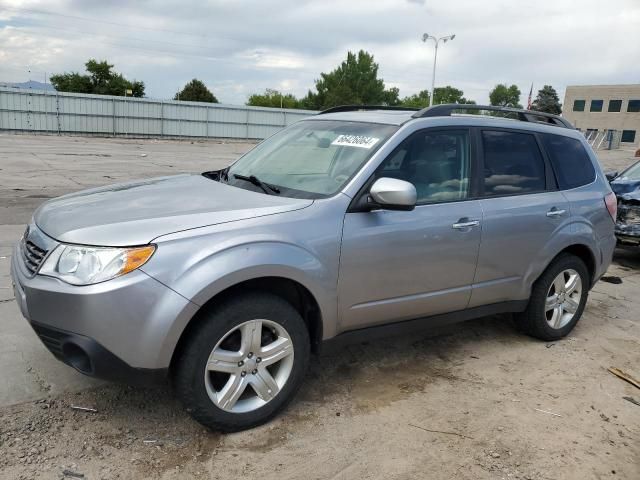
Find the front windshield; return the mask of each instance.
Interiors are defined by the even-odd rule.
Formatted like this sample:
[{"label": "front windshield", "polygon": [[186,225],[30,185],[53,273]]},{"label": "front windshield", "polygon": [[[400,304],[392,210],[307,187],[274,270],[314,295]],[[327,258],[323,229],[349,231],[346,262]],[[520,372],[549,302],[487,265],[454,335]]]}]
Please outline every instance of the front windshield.
[{"label": "front windshield", "polygon": [[257,191],[265,190],[246,179],[253,177],[266,184],[276,187],[277,193],[284,196],[302,198],[324,198],[337,193],[385,141],[397,130],[398,126],[354,122],[323,120],[306,120],[297,123],[269,138],[247,153],[232,165],[222,180],[232,185]]},{"label": "front windshield", "polygon": [[636,181],[640,180],[640,162],[637,162],[637,163],[628,168],[628,169],[621,174],[620,179],[625,180]]}]

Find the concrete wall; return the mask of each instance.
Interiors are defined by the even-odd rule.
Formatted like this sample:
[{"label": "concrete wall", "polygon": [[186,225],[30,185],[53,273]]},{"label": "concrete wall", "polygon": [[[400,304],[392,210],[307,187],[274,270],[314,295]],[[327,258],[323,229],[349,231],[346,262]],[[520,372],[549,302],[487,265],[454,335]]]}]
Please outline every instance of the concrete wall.
[{"label": "concrete wall", "polygon": [[0,88],[0,131],[64,134],[79,134],[113,136],[201,137],[253,139],[264,139],[287,125],[316,113],[311,111],[227,105],[196,102],[165,101],[142,98],[121,97]]},{"label": "concrete wall", "polygon": [[[615,130],[619,132],[623,130],[634,130],[636,133],[634,142],[625,145],[640,145],[640,112],[627,112],[628,100],[640,100],[640,84],[635,85],[607,85],[567,86],[563,107],[563,117],[567,118],[572,124],[583,131],[590,129],[596,129],[601,132],[605,130]],[[608,112],[609,100],[622,100],[621,112]],[[602,112],[590,112],[591,100],[603,100]],[[585,100],[585,107],[583,112],[573,111],[575,100]]]}]

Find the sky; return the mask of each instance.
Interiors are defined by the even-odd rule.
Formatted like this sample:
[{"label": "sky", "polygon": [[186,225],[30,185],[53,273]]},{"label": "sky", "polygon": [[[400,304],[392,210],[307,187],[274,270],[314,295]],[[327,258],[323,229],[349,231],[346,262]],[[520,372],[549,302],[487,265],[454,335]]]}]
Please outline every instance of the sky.
[{"label": "sky", "polygon": [[490,90],[498,83],[518,84],[524,105],[532,83],[535,92],[547,83],[555,87],[563,100],[566,85],[640,83],[640,0],[299,0],[136,0],[0,0],[0,82],[44,81],[50,74],[83,70],[87,58],[106,59],[127,78],[145,81],[147,97],[169,99],[192,78],[202,79],[221,103],[244,104],[250,94],[271,88],[303,97],[321,73],[333,70],[346,56],[346,51],[364,49],[373,54],[387,87],[398,87],[402,97],[430,87],[435,45],[421,41],[424,32],[438,37],[455,34],[455,40],[439,45],[435,86],[451,85],[464,91],[465,97],[487,104]]}]

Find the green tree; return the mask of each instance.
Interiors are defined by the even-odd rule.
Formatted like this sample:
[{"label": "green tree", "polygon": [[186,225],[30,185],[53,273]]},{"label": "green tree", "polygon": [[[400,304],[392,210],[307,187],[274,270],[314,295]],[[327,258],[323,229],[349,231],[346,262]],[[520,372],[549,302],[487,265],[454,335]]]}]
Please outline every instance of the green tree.
[{"label": "green tree", "polygon": [[398,103],[398,89],[386,90],[383,79],[378,78],[378,65],[374,60],[374,56],[361,49],[358,53],[348,52],[347,57],[336,69],[328,73],[321,73],[321,78],[315,81],[316,92],[310,91],[302,101],[302,105],[306,108],[317,109],[324,109],[339,105],[352,104],[372,105],[381,104]]},{"label": "green tree", "polygon": [[[106,61],[98,61],[94,59],[90,59],[85,65],[88,74],[81,74],[76,72],[72,72],[52,75],[50,79],[52,84],[56,90],[65,92],[84,93],[119,96],[130,95],[136,97],[143,97],[145,87],[143,81],[130,81],[125,79],[123,75],[112,70],[114,66]],[[127,90],[132,90],[131,94],[127,94]]]},{"label": "green tree", "polygon": [[415,108],[424,108],[428,106],[430,97],[428,90],[423,90],[419,92],[419,93],[404,97],[399,104],[404,107]]},{"label": "green tree", "polygon": [[[451,103],[466,104],[475,104],[475,101],[467,99],[463,96],[464,92],[451,86],[441,87],[435,88],[435,104]],[[422,90],[419,93],[404,97],[400,104],[403,106],[414,108],[424,108],[428,106],[430,97],[428,90]]]},{"label": "green tree", "polygon": [[69,73],[53,75],[50,78],[51,83],[57,91],[66,92],[71,92],[89,94],[93,92],[93,86],[90,77],[87,75],[83,75],[77,72],[71,72]]},{"label": "green tree", "polygon": [[174,95],[174,100],[200,102],[215,103],[219,103],[217,99],[214,95],[205,85],[202,81],[195,78],[188,83],[178,92]]},{"label": "green tree", "polygon": [[444,87],[439,87],[435,88],[434,104],[447,104],[451,103],[462,104],[475,104],[476,102],[472,100],[466,99],[462,90],[453,87],[448,85]]},{"label": "green tree", "polygon": [[252,94],[250,95],[246,104],[250,106],[256,106],[276,108],[291,108],[289,109],[302,108],[300,102],[294,95],[290,94],[283,95],[280,91],[273,89],[266,89],[263,94]]},{"label": "green tree", "polygon": [[542,89],[538,91],[538,93],[535,99],[532,103],[531,109],[537,111],[545,112],[558,115],[562,113],[561,104],[556,91],[551,85],[544,85]]},{"label": "green tree", "polygon": [[382,104],[389,106],[396,106],[400,105],[401,101],[399,95],[399,89],[396,87],[392,87],[383,91],[383,99]]},{"label": "green tree", "polygon": [[501,106],[518,108],[522,108],[522,106],[519,102],[521,93],[519,89],[516,85],[507,86],[506,84],[497,84],[489,95],[491,105],[497,106]]}]

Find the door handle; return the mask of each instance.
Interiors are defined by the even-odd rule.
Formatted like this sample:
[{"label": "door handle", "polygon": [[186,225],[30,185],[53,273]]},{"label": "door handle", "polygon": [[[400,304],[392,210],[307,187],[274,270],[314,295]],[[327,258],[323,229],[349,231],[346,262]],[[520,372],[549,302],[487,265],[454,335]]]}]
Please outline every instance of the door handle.
[{"label": "door handle", "polygon": [[566,212],[566,210],[562,209],[560,210],[555,207],[554,207],[546,213],[546,216],[552,218],[561,216],[565,214]]},{"label": "door handle", "polygon": [[451,225],[453,229],[462,230],[473,227],[478,226],[480,222],[476,220],[474,221],[460,221]]}]

